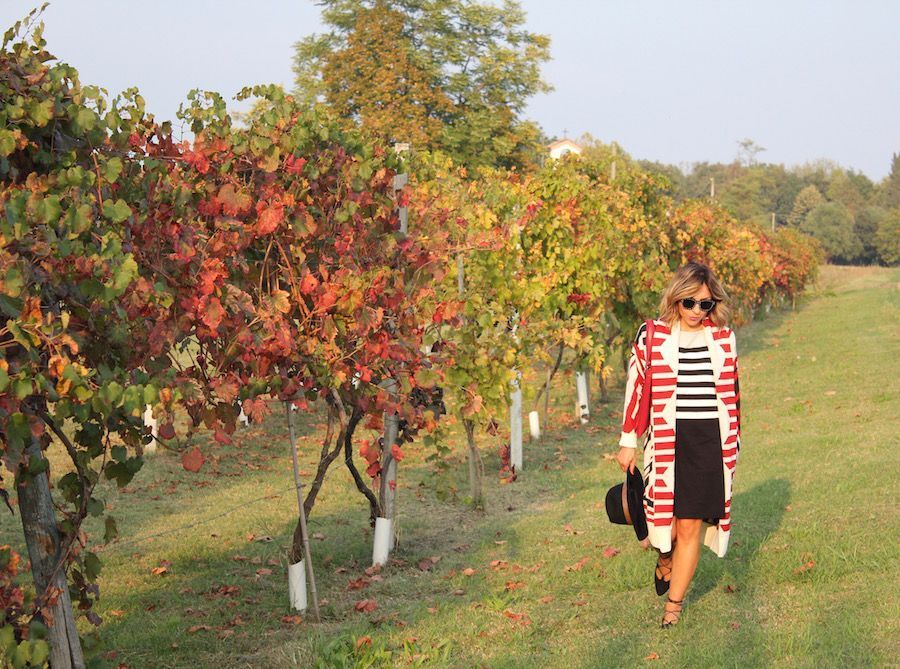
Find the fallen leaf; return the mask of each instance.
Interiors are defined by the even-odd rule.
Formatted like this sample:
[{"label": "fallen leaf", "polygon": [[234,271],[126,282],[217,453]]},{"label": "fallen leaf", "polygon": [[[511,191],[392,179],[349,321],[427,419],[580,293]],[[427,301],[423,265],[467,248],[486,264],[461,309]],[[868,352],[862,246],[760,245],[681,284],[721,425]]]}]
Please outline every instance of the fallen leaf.
[{"label": "fallen leaf", "polygon": [[418,563],[418,568],[422,571],[428,571],[442,558],[439,556],[431,556],[421,559]]},{"label": "fallen leaf", "polygon": [[580,599],[573,602],[573,605],[579,607],[587,605],[587,601],[583,599]]},{"label": "fallen leaf", "polygon": [[323,541],[326,539],[326,535],[322,533],[318,532],[312,534],[312,538],[318,540]]},{"label": "fallen leaf", "polygon": [[362,646],[371,646],[372,642],[371,637],[367,636],[363,636],[356,639],[355,643],[355,647],[358,651]]},{"label": "fallen leaf", "polygon": [[301,624],[303,619],[301,615],[285,615],[280,618],[282,623],[286,624],[297,625]]},{"label": "fallen leaf", "polygon": [[498,571],[505,570],[508,566],[508,562],[504,560],[494,560],[490,562],[491,569]]},{"label": "fallen leaf", "polygon": [[551,595],[546,595],[548,596],[541,597],[538,601],[543,604],[546,604],[551,602],[555,600],[555,596]]},{"label": "fallen leaf", "polygon": [[465,594],[465,590],[464,590],[460,588],[453,591],[452,594],[456,596],[461,596]]},{"label": "fallen leaf", "polygon": [[610,558],[614,557],[620,553],[619,549],[612,547],[607,547],[603,552],[603,557]]},{"label": "fallen leaf", "polygon": [[370,581],[367,577],[364,576],[357,579],[348,582],[347,590],[360,590],[364,588],[369,585]]},{"label": "fallen leaf", "polygon": [[373,599],[366,599],[355,602],[355,611],[369,613],[373,611],[378,608],[377,602]]},{"label": "fallen leaf", "polygon": [[152,575],[163,575],[167,573],[167,567],[163,566],[159,566],[152,569],[151,572]]},{"label": "fallen leaf", "polygon": [[656,660],[660,659],[660,657],[656,652],[652,652],[646,656],[645,659],[648,660]]},{"label": "fallen leaf", "polygon": [[524,626],[527,626],[531,624],[531,622],[527,615],[523,613],[515,613],[510,609],[506,609],[502,612],[504,616],[519,623]]},{"label": "fallen leaf", "polygon": [[824,394],[826,396],[833,396],[837,394],[837,391],[833,390],[827,390],[829,391],[825,391]]},{"label": "fallen leaf", "polygon": [[368,568],[363,572],[368,576],[372,576],[381,572],[382,567],[380,564],[376,564]]},{"label": "fallen leaf", "polygon": [[247,561],[250,559],[246,556],[240,555],[233,555],[230,560],[239,562],[243,561]]},{"label": "fallen leaf", "polygon": [[107,613],[111,616],[118,618],[122,617],[124,615],[124,611],[120,610],[111,610]]},{"label": "fallen leaf", "polygon": [[503,545],[507,543],[507,540],[495,540],[495,542],[493,542],[497,545]]},{"label": "fallen leaf", "polygon": [[256,570],[256,574],[259,576],[267,576],[272,575],[273,571],[271,569],[267,568],[261,568]]},{"label": "fallen leaf", "polygon": [[728,585],[724,586],[724,591],[729,594],[732,593],[736,592],[736,587],[731,584],[726,584]]},{"label": "fallen leaf", "polygon": [[208,625],[195,625],[187,628],[187,633],[192,634],[201,631],[208,631],[212,630],[212,627]]},{"label": "fallen leaf", "polygon": [[566,572],[580,571],[589,561],[589,557],[585,557],[573,564],[565,567]]},{"label": "fallen leaf", "polygon": [[524,587],[524,583],[520,581],[507,581],[504,589],[508,592]]},{"label": "fallen leaf", "polygon": [[738,622],[732,622],[730,625],[733,630],[736,630],[740,628],[741,626],[742,625]]},{"label": "fallen leaf", "polygon": [[270,536],[267,535],[256,537],[253,540],[257,542],[261,542],[266,543],[274,541],[272,540],[274,539]]},{"label": "fallen leaf", "polygon": [[466,568],[462,570],[462,574],[468,577],[473,576],[476,572],[476,570],[472,568]]},{"label": "fallen leaf", "polygon": [[813,560],[810,560],[803,565],[793,570],[793,573],[800,574],[805,572],[813,568],[815,564]]}]

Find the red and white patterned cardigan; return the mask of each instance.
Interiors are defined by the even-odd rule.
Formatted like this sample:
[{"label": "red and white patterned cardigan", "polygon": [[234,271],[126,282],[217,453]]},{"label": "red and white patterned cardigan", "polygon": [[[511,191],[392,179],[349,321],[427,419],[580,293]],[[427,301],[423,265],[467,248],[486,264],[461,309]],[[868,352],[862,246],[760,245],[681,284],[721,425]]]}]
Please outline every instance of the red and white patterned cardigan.
[{"label": "red and white patterned cardigan", "polygon": [[[651,349],[652,380],[651,419],[644,450],[645,506],[650,543],[663,552],[670,551],[674,503],[676,386],[680,324],[676,322],[672,327],[655,320],[655,333]],[[716,526],[704,523],[703,542],[721,558],[727,551],[731,525],[732,482],[740,448],[740,399],[735,336],[730,328],[716,326],[708,319],[703,322],[706,342],[709,349],[716,385],[717,405],[722,443],[722,458],[724,474],[725,514]],[[646,342],[646,325],[642,325],[634,341],[628,370],[622,431],[619,445],[628,448],[637,447],[635,427],[644,382]]]}]

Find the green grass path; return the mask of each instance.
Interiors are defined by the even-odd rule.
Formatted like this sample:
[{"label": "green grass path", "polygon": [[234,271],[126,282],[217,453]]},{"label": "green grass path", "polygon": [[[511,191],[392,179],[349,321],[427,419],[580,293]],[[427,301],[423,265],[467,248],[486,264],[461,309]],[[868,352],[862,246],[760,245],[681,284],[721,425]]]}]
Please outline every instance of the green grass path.
[{"label": "green grass path", "polygon": [[[343,470],[335,471],[310,520],[323,623],[288,618],[284,555],[295,513],[283,415],[242,432],[238,448],[205,450],[216,457],[198,476],[183,472],[173,456],[158,455],[123,493],[106,493],[120,522],[122,541],[103,550],[101,654],[111,663],[138,668],[197,667],[425,666],[430,667],[896,667],[900,633],[898,488],[900,380],[900,270],[827,267],[816,290],[797,311],[771,315],[739,332],[744,414],[744,446],[736,473],[731,552],[721,560],[705,549],[679,627],[659,630],[662,602],[652,591],[653,554],[640,550],[628,529],[609,525],[602,504],[606,489],[622,476],[613,462],[622,400],[596,407],[592,424],[583,429],[571,423],[574,379],[562,378],[554,396],[553,425],[540,444],[526,444],[526,468],[518,482],[503,486],[487,481],[488,511],[473,513],[463,504],[465,466],[461,439],[450,482],[460,493],[440,502],[433,492],[431,469],[413,452],[400,469],[401,544],[391,565],[361,590],[347,589],[369,564],[372,536],[364,503]],[[302,467],[309,471],[316,451],[317,417],[305,417]],[[481,436],[490,480],[498,470],[495,440]],[[370,613],[356,612],[354,604],[372,598],[379,607]],[[19,530],[8,516],[0,522],[4,537]],[[419,568],[421,559],[441,558],[429,571]]]}]

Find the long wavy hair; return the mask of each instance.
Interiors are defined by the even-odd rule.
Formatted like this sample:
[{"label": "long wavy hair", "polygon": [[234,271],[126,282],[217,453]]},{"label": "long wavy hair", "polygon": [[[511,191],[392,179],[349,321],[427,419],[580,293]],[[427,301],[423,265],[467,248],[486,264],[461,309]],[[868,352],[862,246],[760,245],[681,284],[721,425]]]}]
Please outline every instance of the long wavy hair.
[{"label": "long wavy hair", "polygon": [[712,297],[717,303],[714,308],[707,316],[716,326],[721,327],[729,323],[731,316],[731,309],[728,303],[728,296],[710,268],[705,265],[694,262],[689,262],[677,270],[663,294],[659,307],[660,319],[670,326],[678,320],[679,316],[678,307],[681,299],[693,297],[703,284],[708,288]]}]

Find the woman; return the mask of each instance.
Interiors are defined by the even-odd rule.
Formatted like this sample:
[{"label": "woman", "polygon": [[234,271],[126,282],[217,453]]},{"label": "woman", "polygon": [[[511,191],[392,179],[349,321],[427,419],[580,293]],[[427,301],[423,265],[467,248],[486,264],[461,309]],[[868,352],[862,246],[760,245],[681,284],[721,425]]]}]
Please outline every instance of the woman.
[{"label": "woman", "polygon": [[665,291],[660,304],[660,318],[654,322],[652,342],[647,342],[647,323],[641,326],[634,341],[627,381],[624,420],[617,459],[623,470],[633,471],[638,436],[635,428],[649,352],[652,391],[648,435],[644,448],[645,508],[651,545],[659,551],[655,575],[657,594],[669,593],[662,622],[664,629],[679,622],[683,600],[698,564],[701,540],[721,558],[726,554],[731,523],[732,480],[740,446],[740,405],[735,336],[727,324],[730,314],[726,294],[708,266],[690,262],[678,270]]}]

